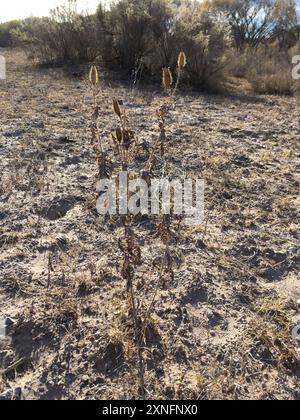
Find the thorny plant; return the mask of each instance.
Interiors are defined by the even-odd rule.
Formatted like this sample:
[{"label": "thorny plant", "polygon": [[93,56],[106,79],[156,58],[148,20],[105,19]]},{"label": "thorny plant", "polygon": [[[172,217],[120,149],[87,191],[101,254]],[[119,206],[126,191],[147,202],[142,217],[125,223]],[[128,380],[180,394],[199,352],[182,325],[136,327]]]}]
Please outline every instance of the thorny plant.
[{"label": "thorny plant", "polygon": [[[155,306],[159,288],[167,286],[167,277],[172,283],[174,279],[173,260],[170,250],[170,246],[175,234],[172,228],[173,214],[162,216],[157,228],[157,235],[161,240],[165,247],[164,253],[158,268],[158,275],[152,295],[143,297],[143,304],[138,296],[138,287],[135,283],[136,270],[142,263],[142,251],[134,231],[134,225],[136,218],[132,215],[124,215],[119,217],[123,227],[123,234],[118,242],[119,248],[122,253],[122,265],[121,274],[126,283],[126,289],[129,305],[128,317],[131,319],[133,327],[133,343],[137,350],[139,385],[139,398],[146,399],[145,364],[144,353],[146,346],[146,334],[150,324],[150,319]],[[157,141],[152,147],[145,169],[141,171],[143,179],[149,181],[155,170],[155,164],[157,160],[155,156],[156,150],[160,145],[160,157],[165,168],[167,163],[165,159],[165,150],[167,138],[166,133],[166,122],[178,87],[182,72],[186,64],[186,55],[182,52],[178,56],[177,71],[177,81],[173,88],[174,79],[170,68],[163,69],[163,86],[168,95],[168,103],[160,108],[157,112],[160,133]],[[118,123],[112,134],[114,157],[114,167],[119,167],[124,171],[129,171],[130,163],[134,163],[135,139],[135,133],[130,127],[130,123],[121,101],[114,98],[112,104],[114,113],[117,117]],[[97,103],[97,98],[99,94],[99,74],[96,67],[92,66],[89,77],[93,95],[93,119],[92,132],[93,144],[97,157],[100,176],[109,176],[113,175],[108,164],[108,158],[103,149],[103,145],[98,125],[100,109]],[[127,179],[133,179],[137,175],[131,169]],[[126,195],[127,203],[130,198],[127,188]],[[119,196],[119,201],[125,197]],[[162,176],[165,175],[164,170]]]},{"label": "thorny plant", "polygon": [[121,111],[121,108],[118,100],[114,98],[113,103],[113,109],[119,120],[119,124],[112,136],[114,143],[115,147],[116,155],[120,157],[121,161],[122,171],[127,171],[128,167],[128,156],[130,148],[134,143],[134,132],[128,128],[129,121],[126,115],[125,111]]},{"label": "thorny plant", "polygon": [[[160,132],[158,141],[160,149],[160,156],[162,160],[162,165],[164,169],[167,165],[167,161],[165,151],[167,141],[166,126],[170,111],[175,102],[175,96],[181,79],[182,73],[187,63],[187,59],[184,52],[180,52],[178,57],[176,73],[177,73],[177,78],[174,88],[174,78],[170,68],[163,68],[162,73],[162,84],[164,89],[168,96],[168,101],[157,110],[157,115],[159,122],[159,128]],[[161,240],[165,247],[159,270],[154,293],[147,313],[145,326],[147,324],[148,320],[152,311],[153,311],[158,291],[160,287],[167,288],[167,279],[169,278],[172,283],[174,280],[173,258],[171,252],[171,244],[175,237],[176,239],[176,234],[172,228],[172,223],[175,219],[171,209],[169,214],[163,214],[157,228],[157,235]],[[149,164],[148,168],[151,177],[157,158],[153,159],[157,143],[149,159]],[[178,231],[183,218],[179,216],[177,230]],[[163,207],[160,197],[156,197],[161,207]],[[165,177],[166,173],[163,173],[163,177]]]},{"label": "thorny plant", "polygon": [[[141,265],[141,249],[134,231],[134,219],[132,215],[123,215],[121,219],[124,231],[123,237],[119,239],[119,247],[123,256],[121,274],[126,283],[126,291],[128,296],[129,306],[129,316],[133,321],[133,340],[137,350],[138,364],[139,388],[138,393],[141,398],[145,398],[146,393],[145,380],[145,366],[142,347],[142,343],[143,339],[142,334],[142,323],[140,302],[137,296],[136,287],[134,283],[136,267]],[[112,136],[115,147],[116,158],[120,160],[122,171],[128,171],[130,151],[134,144],[135,139],[133,131],[129,129],[129,121],[124,110],[122,109],[118,100],[114,98],[113,103],[113,110],[118,119],[118,125]],[[126,201],[129,200],[128,188],[126,188]],[[128,177],[132,178],[135,176],[132,172]],[[119,196],[119,200],[125,198]]]},{"label": "thorny plant", "polygon": [[99,74],[96,66],[94,65],[90,68],[89,79],[93,97],[93,108],[91,129],[92,131],[92,146],[94,151],[96,155],[96,159],[98,164],[98,173],[101,179],[110,175],[110,166],[108,161],[107,156],[104,150],[101,136],[98,123],[100,116],[100,107],[98,103],[98,98],[101,92],[99,80]]},{"label": "thorny plant", "polygon": [[[187,59],[185,53],[181,52],[178,57],[176,73],[177,73],[177,78],[174,86],[174,79],[173,74],[170,68],[163,68],[162,73],[162,84],[165,91],[167,95],[167,99],[166,103],[161,106],[156,112],[158,120],[159,129],[160,133],[159,134],[158,143],[154,149],[155,150],[158,145],[160,149],[160,157],[163,158],[165,154],[165,149],[167,140],[166,129],[167,119],[169,115],[171,109],[175,102],[175,96],[179,86],[183,71],[187,63]],[[154,156],[152,154],[150,161],[150,170],[153,164],[153,160]]]}]

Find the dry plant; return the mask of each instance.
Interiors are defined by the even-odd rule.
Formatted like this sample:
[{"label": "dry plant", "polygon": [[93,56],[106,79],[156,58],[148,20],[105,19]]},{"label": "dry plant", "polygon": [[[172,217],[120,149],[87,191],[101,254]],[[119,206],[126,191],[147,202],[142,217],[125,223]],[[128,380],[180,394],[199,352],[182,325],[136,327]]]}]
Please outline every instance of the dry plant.
[{"label": "dry plant", "polygon": [[177,91],[179,84],[180,83],[183,71],[187,64],[187,58],[185,53],[184,52],[180,52],[178,57],[177,66],[177,79],[174,91],[174,95]]},{"label": "dry plant", "polygon": [[[159,121],[159,128],[160,132],[159,139],[161,160],[163,160],[163,167],[165,168],[167,164],[167,160],[165,157],[165,150],[167,138],[166,133],[166,125],[172,106],[175,106],[175,97],[183,71],[187,64],[186,54],[184,52],[180,52],[178,56],[176,74],[177,72],[177,78],[174,88],[173,86],[174,80],[172,72],[169,68],[164,68],[162,74],[162,81],[163,87],[168,96],[168,102],[159,108],[157,114]],[[165,281],[166,277],[170,277],[172,282],[174,280],[173,261],[170,250],[170,246],[172,241],[176,235],[175,234],[171,227],[174,219],[174,215],[171,208],[171,213],[162,215],[161,220],[158,226],[157,233],[165,247],[164,255],[162,259],[162,263],[160,268],[156,289],[157,290],[162,283],[165,287]],[[154,151],[151,155],[149,169],[153,169],[153,163],[156,159],[153,159]],[[183,218],[179,218],[178,228],[179,227]],[[149,311],[151,311],[155,301],[155,297]],[[159,204],[163,206],[163,202]],[[156,198],[160,201],[159,197]]]},{"label": "dry plant", "polygon": [[126,115],[125,111],[122,111],[118,100],[114,98],[113,103],[113,109],[119,120],[119,124],[112,136],[115,146],[117,157],[119,156],[121,160],[121,166],[123,171],[127,171],[128,167],[128,155],[130,147],[134,144],[134,132],[128,128],[129,121]]},{"label": "dry plant", "polygon": [[299,368],[299,361],[297,356],[297,352],[291,338],[291,323],[292,315],[289,309],[289,302],[276,297],[268,298],[270,297],[258,299],[253,306],[258,317],[252,321],[249,329],[249,333],[254,339],[257,347],[261,347],[267,350],[269,361],[275,364],[280,369],[284,369],[291,370],[295,368]]},{"label": "dry plant", "polygon": [[110,166],[105,152],[103,146],[103,144],[99,128],[98,122],[100,115],[100,107],[98,104],[98,98],[101,91],[100,86],[99,73],[97,67],[94,65],[90,68],[89,79],[93,97],[93,102],[92,125],[91,127],[92,131],[92,144],[94,152],[95,152],[98,165],[98,171],[100,178],[107,177],[110,175]]},{"label": "dry plant", "polygon": [[[135,349],[138,362],[138,377],[139,385],[138,394],[141,399],[146,398],[145,361],[145,349],[147,345],[146,340],[147,332],[150,327],[150,319],[155,307],[158,293],[161,286],[166,287],[168,277],[172,283],[174,278],[173,263],[170,247],[175,234],[172,228],[173,214],[162,216],[157,227],[157,235],[165,246],[163,256],[159,265],[158,276],[153,288],[153,292],[149,295],[140,296],[140,288],[137,282],[136,270],[142,263],[142,252],[134,227],[137,218],[132,215],[122,215],[119,219],[123,227],[123,233],[118,242],[119,248],[122,254],[121,276],[125,280],[128,305],[128,318],[127,323],[124,327],[124,336],[128,337],[128,323],[130,319],[132,334],[132,344]],[[113,144],[113,157],[115,170],[129,171],[127,180],[136,178],[136,172],[130,167],[134,166],[135,134],[130,127],[130,122],[123,105],[119,100],[113,98],[112,103],[113,111],[117,118],[117,125],[112,134]],[[159,120],[159,127],[160,133],[158,141],[153,145],[147,165],[150,170],[140,171],[150,176],[156,169],[154,165],[156,160],[155,155],[156,149],[160,144],[160,157],[164,167],[167,163],[165,159],[166,131],[166,121],[173,103],[183,69],[186,65],[186,57],[184,53],[180,53],[178,58],[177,73],[177,80],[175,86],[172,72],[168,68],[163,69],[163,86],[167,94],[167,106],[163,105],[157,112]],[[97,103],[97,99],[100,91],[99,86],[99,75],[96,67],[92,66],[90,73],[90,83],[93,94],[93,141],[99,164],[99,175],[116,175],[107,170],[107,157],[103,149],[103,145],[97,122],[100,114],[100,109]],[[119,192],[119,201],[125,198],[127,202],[131,199],[128,187],[126,191],[127,197],[122,197]],[[161,176],[165,176],[163,168]],[[145,287],[141,293],[145,293]]]},{"label": "dry plant", "polygon": [[[137,297],[136,288],[134,281],[136,268],[141,264],[141,250],[138,241],[134,232],[134,221],[132,215],[125,215],[121,217],[121,222],[123,226],[123,235],[119,240],[119,248],[122,252],[123,258],[121,273],[122,277],[126,282],[126,292],[128,296],[129,308],[129,317],[131,318],[133,326],[133,343],[137,350],[139,385],[138,394],[140,398],[145,398],[146,393],[145,380],[144,375],[145,371],[142,344],[142,324],[140,312],[140,303]],[[134,132],[129,127],[129,121],[125,111],[121,106],[119,100],[113,99],[113,110],[118,119],[118,125],[112,135],[113,140],[115,147],[115,158],[123,172],[128,170],[130,156],[130,151],[134,143]],[[128,184],[126,190],[127,198],[125,196],[127,203],[129,199]],[[129,178],[135,178],[135,173],[129,173]],[[119,196],[119,201],[125,197]]]},{"label": "dry plant", "polygon": [[187,60],[186,56],[184,52],[180,52],[178,58],[177,63],[177,67],[176,71],[177,77],[176,82],[174,87],[174,79],[173,74],[170,68],[163,68],[162,75],[162,84],[165,91],[167,95],[167,102],[160,107],[157,111],[158,122],[160,131],[159,138],[160,155],[162,159],[165,154],[165,146],[167,141],[166,128],[167,119],[169,115],[170,109],[174,106],[175,102],[175,96],[179,86],[183,71],[187,64]]}]

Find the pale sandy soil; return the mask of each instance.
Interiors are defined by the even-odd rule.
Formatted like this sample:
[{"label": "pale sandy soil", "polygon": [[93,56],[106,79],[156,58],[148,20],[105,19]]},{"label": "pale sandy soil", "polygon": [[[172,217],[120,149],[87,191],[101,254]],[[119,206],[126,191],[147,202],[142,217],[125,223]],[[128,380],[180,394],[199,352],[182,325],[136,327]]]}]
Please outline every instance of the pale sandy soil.
[{"label": "pale sandy soil", "polygon": [[[145,346],[147,398],[167,399],[180,398],[219,399],[300,399],[299,344],[290,338],[294,325],[293,317],[299,312],[300,214],[300,197],[299,106],[296,99],[271,97],[231,97],[180,93],[167,127],[169,172],[177,175],[183,172],[206,180],[206,224],[196,228],[183,226],[171,248],[175,275],[159,292],[152,318],[152,329]],[[121,254],[117,244],[122,231],[119,221],[104,221],[95,212],[97,171],[90,139],[91,98],[86,82],[60,69],[34,69],[20,53],[4,51],[8,64],[6,82],[0,81],[0,251],[0,317],[11,317],[15,323],[6,339],[0,340],[0,393],[21,387],[23,399],[128,399],[137,397],[136,353],[130,342],[130,325],[124,280],[120,276]],[[122,98],[139,144],[153,144],[158,134],[155,111],[164,99],[158,88],[154,91],[140,92],[131,100],[129,89],[105,81],[101,101],[101,129],[107,145],[111,143],[110,134],[116,123],[111,107],[112,97]],[[136,272],[135,284],[140,284],[140,298],[151,296],[157,277],[157,262],[163,251],[163,246],[155,234],[155,227],[150,220],[136,221],[135,229],[142,251],[142,263]],[[21,360],[19,366],[5,373],[6,368]],[[144,148],[140,147],[140,166],[143,162]]]}]

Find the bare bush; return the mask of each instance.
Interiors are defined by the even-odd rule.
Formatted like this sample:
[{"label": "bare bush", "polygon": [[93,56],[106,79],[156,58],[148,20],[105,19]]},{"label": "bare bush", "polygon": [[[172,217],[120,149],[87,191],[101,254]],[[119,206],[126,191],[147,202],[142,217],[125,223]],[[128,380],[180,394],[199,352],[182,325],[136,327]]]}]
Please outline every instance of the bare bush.
[{"label": "bare bush", "polygon": [[58,7],[52,10],[49,18],[37,19],[33,20],[31,24],[26,27],[26,30],[14,31],[14,37],[16,42],[25,46],[29,53],[44,63],[76,63],[93,61],[99,54],[105,44],[100,32],[98,23],[100,18],[99,13],[95,16],[84,16],[77,13],[73,2],[69,0],[66,6]]},{"label": "bare bush", "polygon": [[246,73],[246,77],[251,84],[255,92],[261,94],[266,94],[291,95],[293,92],[293,86],[294,82],[292,76],[291,60],[288,52],[282,52],[276,44],[271,47],[262,47],[255,51],[248,53],[248,63],[252,63],[250,64]]},{"label": "bare bush", "polygon": [[139,0],[125,0],[114,5],[111,10],[109,16],[110,25],[113,29],[114,35],[113,49],[115,53],[115,59],[120,66],[125,69],[133,69],[135,66],[137,61],[143,59],[149,52],[152,46],[149,42],[149,24],[150,18],[146,8],[146,2]]},{"label": "bare bush", "polygon": [[225,84],[227,75],[247,79],[257,93],[291,94],[294,90],[291,74],[291,49],[297,45],[299,34],[296,9],[294,0],[206,0],[201,2],[194,0],[186,0],[179,2],[168,0],[121,0],[105,7],[101,3],[94,15],[84,16],[77,13],[74,0],[69,0],[67,5],[53,10],[50,18],[34,19],[24,26],[13,31],[14,38],[26,48],[32,56],[45,63],[64,63],[101,62],[102,66],[118,68],[125,72],[126,76],[131,75],[132,85],[136,86],[141,77],[156,81],[161,68],[176,69],[178,52],[185,50],[190,59],[182,77],[182,82],[201,90],[217,90]]},{"label": "bare bush", "polygon": [[228,22],[231,28],[232,34],[234,38],[236,47],[240,49],[248,45],[256,47],[263,41],[270,38],[273,30],[274,24],[273,20],[274,0],[213,0],[214,7],[218,10],[223,13],[224,17]]},{"label": "bare bush", "polygon": [[15,20],[13,21],[12,21],[0,24],[0,46],[1,48],[10,47],[12,46],[12,31],[17,29],[21,27],[22,23],[21,21]]},{"label": "bare bush", "polygon": [[190,58],[187,68],[187,74],[189,83],[193,86],[199,88],[216,88],[223,80],[223,70],[227,64],[226,55],[229,50],[231,40],[227,25],[214,22],[214,10],[209,6],[204,3],[203,4],[194,2],[193,7],[185,8],[183,13],[179,30],[179,41],[182,49],[184,49]]}]

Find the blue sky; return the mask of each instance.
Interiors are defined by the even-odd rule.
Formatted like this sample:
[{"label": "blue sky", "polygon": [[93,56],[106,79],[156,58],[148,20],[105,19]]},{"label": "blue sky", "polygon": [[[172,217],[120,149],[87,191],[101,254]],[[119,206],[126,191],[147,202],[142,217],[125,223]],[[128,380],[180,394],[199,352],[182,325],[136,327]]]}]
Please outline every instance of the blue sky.
[{"label": "blue sky", "polygon": [[[50,9],[55,7],[66,3],[66,0],[1,0],[0,17],[0,22],[4,22],[10,20],[24,18],[32,15],[37,16],[47,16]],[[96,8],[100,1],[101,0],[77,0],[78,6],[79,11],[83,10],[87,10],[91,12],[95,11]],[[300,0],[297,0],[299,17],[300,17]]]},{"label": "blue sky", "polygon": [[[0,15],[0,22],[3,22],[16,19],[24,18],[32,15],[37,16],[47,16],[50,9],[55,7],[66,3],[66,0],[1,0]],[[99,3],[99,0],[78,0],[78,10],[85,10],[94,11]]]}]

